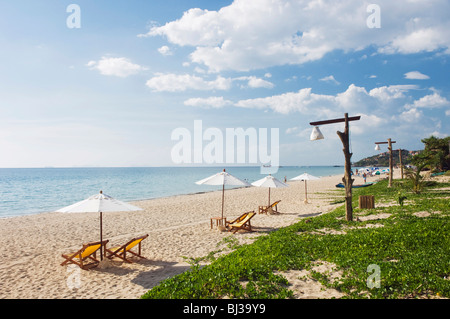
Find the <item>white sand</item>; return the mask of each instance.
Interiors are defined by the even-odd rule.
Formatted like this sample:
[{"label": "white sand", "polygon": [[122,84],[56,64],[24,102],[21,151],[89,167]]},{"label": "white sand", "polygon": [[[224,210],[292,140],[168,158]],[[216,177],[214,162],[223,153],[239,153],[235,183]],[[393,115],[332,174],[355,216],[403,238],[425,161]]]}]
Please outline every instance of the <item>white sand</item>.
[{"label": "white sand", "polygon": [[[116,260],[108,263],[106,267],[99,267],[86,271],[77,267],[59,266],[63,259],[60,254],[77,251],[83,243],[99,240],[99,217],[97,213],[72,214],[48,213],[4,219],[0,219],[0,246],[2,250],[0,257],[0,298],[137,298],[156,285],[162,280],[187,270],[189,266],[181,256],[196,257],[206,256],[209,252],[217,249],[217,243],[227,236],[234,236],[242,243],[251,242],[251,239],[281,227],[289,225],[302,218],[315,216],[329,211],[337,206],[329,204],[337,197],[335,184],[341,182],[342,176],[329,176],[316,181],[308,181],[308,204],[304,204],[304,181],[289,182],[290,188],[271,189],[271,201],[282,200],[278,207],[281,215],[269,215],[257,214],[252,220],[255,232],[247,232],[241,231],[235,234],[210,229],[210,217],[220,216],[222,191],[201,194],[177,196],[160,199],[132,202],[145,210],[131,213],[103,213],[103,238],[110,240],[109,246],[121,244],[138,235],[150,234],[142,243],[143,254],[148,259],[129,264]],[[268,188],[252,188],[230,189],[225,191],[225,215],[229,221],[247,211],[253,210],[257,211],[259,205],[266,205],[268,200]],[[355,183],[363,183],[362,178],[357,177]],[[321,297],[327,297],[325,290]],[[318,296],[316,291],[314,297]]]}]

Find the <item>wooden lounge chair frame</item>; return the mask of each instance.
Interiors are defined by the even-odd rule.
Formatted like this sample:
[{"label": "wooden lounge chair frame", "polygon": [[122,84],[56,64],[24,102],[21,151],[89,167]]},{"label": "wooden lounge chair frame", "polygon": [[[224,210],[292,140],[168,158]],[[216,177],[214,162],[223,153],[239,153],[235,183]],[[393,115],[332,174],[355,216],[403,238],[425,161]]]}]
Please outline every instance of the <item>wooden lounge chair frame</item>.
[{"label": "wooden lounge chair frame", "polygon": [[235,233],[240,230],[242,229],[243,230],[252,231],[251,220],[251,219],[257,214],[253,211],[241,215],[237,220],[236,218],[236,222],[231,222],[227,224],[227,227],[229,231],[233,231],[233,233]]},{"label": "wooden lounge chair frame", "polygon": [[247,212],[241,215],[232,221],[226,221],[226,226],[227,228],[229,224],[233,224],[237,223],[241,221],[250,213],[251,213],[255,211],[251,211]]},{"label": "wooden lounge chair frame", "polygon": [[[127,256],[128,253],[143,259],[147,259],[141,255],[141,244],[142,240],[143,240],[149,236],[147,233],[146,235],[134,238],[127,242],[126,244],[112,248],[108,249],[109,248],[105,248],[107,256],[105,257],[112,259],[113,257],[117,257],[125,261],[125,262],[132,263],[132,262]],[[136,252],[132,251],[131,249],[137,245],[138,247],[138,251]]]},{"label": "wooden lounge chair frame", "polygon": [[[74,253],[66,254],[62,254],[62,256],[66,260],[60,265],[63,266],[69,264],[77,264],[80,268],[86,270],[98,266],[100,261],[97,259],[96,254],[99,249],[107,244],[109,240],[104,241],[92,242],[84,244],[81,249]],[[86,261],[91,261],[90,263],[86,263]]]},{"label": "wooden lounge chair frame", "polygon": [[274,214],[280,214],[278,211],[277,206],[281,201],[280,199],[269,206],[259,206],[259,213],[262,214],[262,213],[269,214],[267,213]]}]

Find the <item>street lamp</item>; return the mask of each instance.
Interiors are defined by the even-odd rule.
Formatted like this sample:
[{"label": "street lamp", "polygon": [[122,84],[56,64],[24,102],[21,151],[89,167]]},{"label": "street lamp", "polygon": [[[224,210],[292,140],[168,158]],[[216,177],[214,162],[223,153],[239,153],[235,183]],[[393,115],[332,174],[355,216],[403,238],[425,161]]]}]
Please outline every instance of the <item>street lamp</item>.
[{"label": "street lamp", "polygon": [[310,136],[310,140],[313,141],[317,140],[324,139],[324,137],[318,126],[315,126]]},{"label": "street lamp", "polygon": [[345,171],[343,179],[342,178],[345,188],[345,193],[346,221],[352,221],[352,185],[354,180],[351,177],[351,161],[350,161],[352,154],[349,150],[349,121],[360,120],[360,116],[352,117],[348,117],[348,113],[345,113],[345,117],[343,118],[322,121],[312,122],[309,124],[314,126],[310,139],[313,140],[323,139],[324,138],[323,134],[319,131],[318,125],[323,125],[336,123],[345,122],[345,129],[344,133],[337,131],[337,133],[342,142],[344,147],[343,150],[345,158]]},{"label": "street lamp", "polygon": [[375,148],[376,150],[378,145],[378,150],[380,149],[379,146],[379,144],[388,144],[389,156],[389,182],[388,187],[392,187],[393,173],[393,163],[392,144],[397,142],[395,141],[391,141],[391,138],[388,138],[387,142],[375,142],[376,146]]}]

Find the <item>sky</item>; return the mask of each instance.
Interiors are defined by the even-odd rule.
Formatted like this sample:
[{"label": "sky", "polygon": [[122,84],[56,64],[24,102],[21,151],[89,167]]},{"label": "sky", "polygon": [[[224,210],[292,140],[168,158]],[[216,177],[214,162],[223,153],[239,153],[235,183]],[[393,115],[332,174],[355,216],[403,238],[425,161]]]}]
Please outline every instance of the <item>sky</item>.
[{"label": "sky", "polygon": [[[320,126],[324,140],[310,141],[311,122],[360,115],[361,120],[350,122],[350,139],[353,162],[376,154],[374,142],[395,140],[394,148],[416,150],[424,148],[421,139],[431,136],[446,137],[450,131],[450,2],[446,0],[346,1],[309,0],[230,0],[100,1],[22,0],[0,2],[0,167],[94,167],[234,165],[258,165],[266,163],[269,154],[273,163],[277,153],[279,165],[344,165],[342,144],[336,132],[345,130],[343,123]],[[226,132],[240,129],[257,135],[241,147]],[[235,158],[229,144],[236,145]]]}]

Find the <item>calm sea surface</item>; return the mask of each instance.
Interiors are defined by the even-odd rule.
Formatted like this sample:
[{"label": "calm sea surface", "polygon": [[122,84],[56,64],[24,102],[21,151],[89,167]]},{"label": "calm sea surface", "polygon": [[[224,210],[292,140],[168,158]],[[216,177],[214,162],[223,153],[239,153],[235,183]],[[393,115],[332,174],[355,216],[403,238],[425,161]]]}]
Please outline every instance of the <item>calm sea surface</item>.
[{"label": "calm sea surface", "polygon": [[[128,201],[148,199],[216,190],[222,189],[218,186],[197,185],[195,182],[219,172],[223,169],[216,167],[148,167],[136,168],[0,168],[0,218],[18,216],[46,212],[50,212],[82,200],[103,190],[103,192],[119,200]],[[322,166],[296,167],[290,166],[279,168],[277,173],[271,175],[283,181],[285,176],[288,180],[306,172],[317,177],[344,174],[344,167]],[[233,175],[250,183],[265,177],[260,172],[260,167],[229,167],[225,170]]]}]

